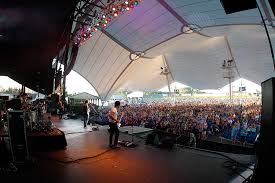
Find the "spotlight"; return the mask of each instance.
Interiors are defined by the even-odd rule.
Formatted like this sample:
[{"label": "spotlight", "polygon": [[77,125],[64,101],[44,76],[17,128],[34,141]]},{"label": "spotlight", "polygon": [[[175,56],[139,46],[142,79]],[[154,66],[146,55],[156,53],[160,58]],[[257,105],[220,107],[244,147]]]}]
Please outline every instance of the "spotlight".
[{"label": "spotlight", "polygon": [[128,5],[130,3],[128,1],[124,1],[126,2],[124,3]]},{"label": "spotlight", "polygon": [[114,11],[116,11],[116,8],[114,7],[111,9]]},{"label": "spotlight", "polygon": [[125,9],[129,11],[131,9],[128,7]]},{"label": "spotlight", "polygon": [[116,13],[114,13],[114,16],[117,17],[119,15]]}]

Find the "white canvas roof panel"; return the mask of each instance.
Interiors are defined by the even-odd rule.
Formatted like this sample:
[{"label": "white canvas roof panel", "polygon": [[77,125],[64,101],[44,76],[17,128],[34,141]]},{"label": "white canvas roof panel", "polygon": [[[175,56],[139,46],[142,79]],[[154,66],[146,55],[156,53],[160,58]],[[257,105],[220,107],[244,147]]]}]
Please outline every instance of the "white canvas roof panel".
[{"label": "white canvas roof panel", "polygon": [[[224,60],[234,59],[236,63],[236,67],[234,70],[235,76],[234,81],[240,77],[250,80],[258,84],[274,75],[274,68],[265,31],[263,26],[257,9],[254,9],[228,15],[226,15],[221,5],[219,0],[164,0],[171,9],[167,9],[163,4],[163,0],[144,0],[134,9],[120,16],[111,22],[103,32],[99,31],[84,44],[80,46],[76,62],[73,69],[89,81],[97,91],[99,95],[103,100],[107,99],[119,89],[125,89],[131,91],[158,90],[172,81],[177,81],[195,88],[202,89],[217,89],[222,87],[228,83],[228,79],[224,79],[224,71],[221,66]],[[200,28],[191,34],[181,33],[181,29],[184,25],[184,21],[190,24],[194,24]],[[130,58],[130,54],[137,51],[144,52],[145,56],[133,62]],[[268,25],[268,29],[270,34],[273,45],[275,45],[275,29]],[[168,79],[161,74],[161,68],[167,65],[170,71]],[[265,17],[269,13],[262,9]]]}]

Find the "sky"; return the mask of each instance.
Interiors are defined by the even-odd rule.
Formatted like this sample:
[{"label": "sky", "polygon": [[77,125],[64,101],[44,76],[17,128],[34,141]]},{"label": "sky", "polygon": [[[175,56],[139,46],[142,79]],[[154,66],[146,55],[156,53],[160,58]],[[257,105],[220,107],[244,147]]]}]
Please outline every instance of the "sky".
[{"label": "sky", "polygon": [[[77,93],[86,92],[96,96],[98,96],[97,92],[89,82],[77,73],[76,72],[72,70],[68,76],[67,75],[66,86],[67,84],[66,89],[69,94],[73,94]],[[255,94],[256,90],[261,91],[261,86],[258,85],[252,82],[245,79],[239,79],[234,82],[233,83],[233,89],[234,91],[238,90],[240,86],[245,86],[248,92],[253,92]],[[8,77],[4,76],[0,76],[0,89],[2,86],[5,90],[6,89],[10,87],[15,88],[21,88],[21,85]],[[175,82],[171,84],[171,90],[183,88],[188,86],[185,85],[177,82]],[[219,91],[215,90],[211,90],[212,92],[223,93],[227,93],[229,89],[228,85],[220,89]],[[168,92],[168,88],[167,86],[161,89],[159,90],[161,91]]]},{"label": "sky", "polygon": [[89,82],[80,75],[74,71],[72,70],[67,77],[66,82],[66,89],[69,94],[71,94],[85,92],[89,93],[93,95],[98,96],[97,92],[96,91]]},{"label": "sky", "polygon": [[9,87],[14,88],[21,88],[21,85],[15,81],[6,76],[0,76],[0,87],[3,87],[4,89],[8,89]]}]

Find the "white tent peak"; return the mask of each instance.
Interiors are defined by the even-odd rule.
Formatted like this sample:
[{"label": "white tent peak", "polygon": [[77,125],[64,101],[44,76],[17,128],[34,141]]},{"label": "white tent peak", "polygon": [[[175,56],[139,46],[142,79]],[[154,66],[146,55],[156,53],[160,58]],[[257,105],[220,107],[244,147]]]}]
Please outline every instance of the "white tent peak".
[{"label": "white tent peak", "polygon": [[139,91],[135,91],[137,92],[133,92],[127,95],[127,98],[142,98],[143,96],[143,92]]}]

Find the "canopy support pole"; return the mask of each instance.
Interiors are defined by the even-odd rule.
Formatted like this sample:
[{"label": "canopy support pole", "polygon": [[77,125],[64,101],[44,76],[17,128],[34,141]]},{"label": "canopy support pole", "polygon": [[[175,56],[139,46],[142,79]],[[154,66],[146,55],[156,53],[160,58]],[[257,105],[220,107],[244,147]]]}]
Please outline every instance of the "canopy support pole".
[{"label": "canopy support pole", "polygon": [[169,97],[171,94],[171,90],[169,76],[170,73],[171,75],[170,70],[167,64],[165,55],[162,55],[164,67],[168,69],[168,70],[167,74],[166,72],[163,72],[163,73],[166,77],[168,87],[169,93]]},{"label": "canopy support pole", "polygon": [[229,77],[229,88],[230,102],[232,103],[233,96],[232,93],[232,79],[233,78]]}]

